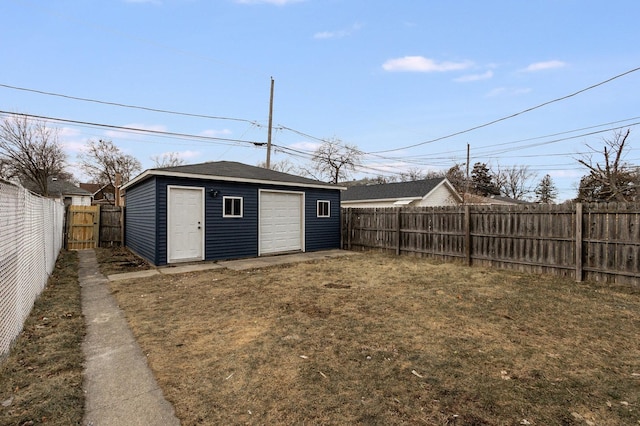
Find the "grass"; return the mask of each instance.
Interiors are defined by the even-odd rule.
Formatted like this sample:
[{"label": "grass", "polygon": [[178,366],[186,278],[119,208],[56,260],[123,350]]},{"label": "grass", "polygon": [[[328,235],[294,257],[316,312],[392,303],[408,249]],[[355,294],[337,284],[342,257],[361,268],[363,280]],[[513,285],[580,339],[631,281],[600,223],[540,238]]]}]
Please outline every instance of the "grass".
[{"label": "grass", "polygon": [[82,422],[84,403],[84,395],[82,389],[83,355],[81,346],[85,331],[84,320],[82,314],[77,271],[78,262],[77,253],[62,251],[58,259],[54,271],[48,282],[47,286],[36,302],[23,330],[6,358],[0,360],[0,425],[31,425],[36,424],[59,425],[78,425]]},{"label": "grass", "polygon": [[557,278],[437,263],[428,260],[369,253],[362,255],[242,272],[223,270],[111,283],[112,289],[128,319],[164,393],[171,402],[184,425],[208,424],[519,425],[632,425],[640,422],[640,295],[637,290],[574,282]]}]

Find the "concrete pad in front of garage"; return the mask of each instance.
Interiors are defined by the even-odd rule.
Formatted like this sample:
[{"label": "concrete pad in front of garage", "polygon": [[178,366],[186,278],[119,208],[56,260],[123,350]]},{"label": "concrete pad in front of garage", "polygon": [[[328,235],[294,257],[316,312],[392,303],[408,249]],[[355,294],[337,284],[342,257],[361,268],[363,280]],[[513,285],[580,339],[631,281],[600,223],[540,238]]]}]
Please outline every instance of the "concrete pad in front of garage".
[{"label": "concrete pad in front of garage", "polygon": [[156,275],[160,273],[157,269],[153,269],[149,270],[139,271],[134,272],[124,273],[115,274],[107,276],[108,281],[116,281],[133,279],[150,277]]},{"label": "concrete pad in front of garage", "polygon": [[362,253],[337,249],[320,251],[268,256],[262,257],[221,261],[214,263],[195,263],[185,264],[178,266],[171,266],[161,267],[156,269],[110,275],[107,277],[109,281],[116,281],[150,277],[158,274],[169,275],[196,272],[226,268],[237,271],[260,268],[271,266],[287,264],[345,256],[358,255]]},{"label": "concrete pad in front of garage", "polygon": [[218,263],[196,263],[187,265],[164,267],[158,270],[161,272],[159,273],[168,275],[203,271],[224,268]]}]

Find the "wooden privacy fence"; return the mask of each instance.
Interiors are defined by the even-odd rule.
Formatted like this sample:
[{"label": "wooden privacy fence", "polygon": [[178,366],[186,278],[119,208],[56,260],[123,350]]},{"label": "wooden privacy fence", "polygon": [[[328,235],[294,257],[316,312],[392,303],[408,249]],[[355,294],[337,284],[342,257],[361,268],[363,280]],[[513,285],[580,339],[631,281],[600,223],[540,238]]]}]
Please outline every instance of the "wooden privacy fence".
[{"label": "wooden privacy fence", "polygon": [[108,205],[102,205],[100,208],[100,220],[99,243],[99,247],[104,247],[121,246],[123,242],[123,207]]},{"label": "wooden privacy fence", "polygon": [[66,247],[70,250],[78,250],[89,249],[99,247],[109,247],[122,245],[123,236],[122,227],[123,207],[106,205],[100,206],[76,206],[72,205],[67,208],[66,227]]},{"label": "wooden privacy fence", "polygon": [[342,209],[342,248],[355,250],[380,249],[402,254],[437,257],[446,260],[457,260],[469,264],[515,269],[526,272],[545,273],[572,277],[579,281],[588,280],[630,284],[640,287],[640,203],[606,203],[565,205],[543,205],[487,206],[473,205],[446,207],[356,209],[352,208]]}]

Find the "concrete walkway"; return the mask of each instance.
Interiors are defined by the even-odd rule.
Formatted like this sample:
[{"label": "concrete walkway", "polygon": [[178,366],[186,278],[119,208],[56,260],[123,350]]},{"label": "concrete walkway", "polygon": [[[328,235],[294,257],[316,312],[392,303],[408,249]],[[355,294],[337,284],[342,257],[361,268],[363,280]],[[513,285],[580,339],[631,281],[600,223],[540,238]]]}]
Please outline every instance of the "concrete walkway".
[{"label": "concrete walkway", "polygon": [[107,286],[107,279],[99,272],[94,250],[79,251],[79,277],[81,288],[82,308],[87,328],[87,334],[83,343],[83,349],[85,357],[84,388],[86,400],[85,413],[83,424],[87,426],[156,425],[180,425],[172,406],[166,401],[150,370],[145,356],[138,345],[127,323],[123,313],[117,305]]}]

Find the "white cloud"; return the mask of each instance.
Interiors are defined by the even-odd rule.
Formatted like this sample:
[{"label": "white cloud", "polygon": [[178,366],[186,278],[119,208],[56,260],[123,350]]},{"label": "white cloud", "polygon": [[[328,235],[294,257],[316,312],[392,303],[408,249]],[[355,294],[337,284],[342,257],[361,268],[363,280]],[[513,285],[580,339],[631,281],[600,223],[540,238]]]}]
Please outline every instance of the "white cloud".
[{"label": "white cloud", "polygon": [[527,72],[534,72],[551,69],[561,68],[566,66],[566,63],[558,60],[549,61],[533,63],[528,66],[520,71]]},{"label": "white cloud", "polygon": [[495,97],[502,96],[500,97],[511,96],[516,96],[525,94],[529,93],[533,90],[529,88],[512,88],[500,87],[492,90],[486,94],[486,97]]},{"label": "white cloud", "polygon": [[217,137],[223,137],[228,136],[232,134],[232,131],[228,129],[217,130],[215,129],[209,129],[203,131],[198,135],[203,136],[210,137],[214,138]]},{"label": "white cloud", "polygon": [[283,6],[289,4],[298,3],[306,0],[235,0],[235,3],[242,4],[270,4],[279,6]]},{"label": "white cloud", "polygon": [[299,142],[291,144],[288,146],[294,149],[310,152],[313,152],[317,150],[317,149],[323,144],[319,142],[315,142],[301,141],[303,142]]},{"label": "white cloud", "polygon": [[472,61],[454,62],[445,61],[443,62],[438,62],[432,59],[419,56],[406,56],[404,57],[387,60],[382,66],[385,71],[394,72],[443,72],[467,69],[473,65]]},{"label": "white cloud", "polygon": [[80,153],[86,151],[86,144],[85,142],[75,141],[64,141],[61,145],[68,153],[75,154]]},{"label": "white cloud", "polygon": [[453,80],[456,82],[470,82],[484,80],[491,79],[494,75],[492,70],[489,70],[484,73],[480,74],[473,74],[462,76]]},{"label": "white cloud", "polygon": [[57,129],[58,135],[58,139],[63,147],[67,152],[74,155],[85,150],[86,140],[82,134],[78,129],[67,127],[61,127]]},{"label": "white cloud", "polygon": [[362,25],[358,23],[354,23],[350,28],[336,31],[329,31],[319,32],[313,35],[314,39],[324,39],[341,38],[346,37],[351,35],[362,28]]},{"label": "white cloud", "polygon": [[573,169],[569,169],[567,170],[553,170],[549,172],[549,175],[554,178],[579,178],[583,176],[585,171],[581,171]]},{"label": "white cloud", "polygon": [[125,3],[142,3],[157,4],[161,4],[161,1],[159,0],[124,0]]}]

